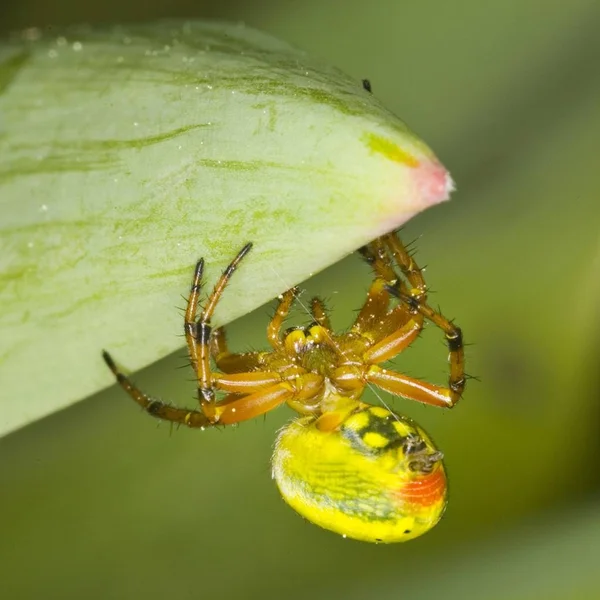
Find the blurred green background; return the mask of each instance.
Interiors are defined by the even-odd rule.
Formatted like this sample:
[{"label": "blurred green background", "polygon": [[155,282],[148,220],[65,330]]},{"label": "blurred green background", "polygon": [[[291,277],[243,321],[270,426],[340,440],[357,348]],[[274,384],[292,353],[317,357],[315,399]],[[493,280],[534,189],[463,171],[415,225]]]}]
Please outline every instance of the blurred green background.
[{"label": "blurred green background", "polygon": [[[424,537],[403,545],[375,546],[345,540],[304,522],[280,500],[269,473],[270,450],[277,430],[292,414],[286,409],[226,431],[173,431],[140,413],[119,389],[112,389],[0,440],[0,597],[9,599],[50,598],[353,598],[600,599],[600,442],[599,353],[600,341],[600,186],[599,179],[600,105],[600,6],[596,0],[421,1],[260,0],[208,2],[185,0],[107,1],[91,5],[70,0],[24,0],[0,6],[0,27],[5,31],[31,25],[130,21],[170,16],[242,20],[319,55],[357,78],[370,77],[376,95],[425,139],[452,173],[459,187],[451,202],[412,219],[401,234],[406,241],[414,240],[436,303],[465,330],[468,370],[482,381],[471,381],[461,405],[449,412],[389,399],[397,409],[417,418],[446,453],[452,496],[445,519]],[[370,281],[369,271],[354,255],[306,283],[306,298],[318,293],[328,299],[336,327],[347,327],[361,304]],[[136,375],[137,382],[157,395],[191,404],[194,386],[189,372],[176,369],[186,361],[183,351]],[[395,363],[400,370],[435,381],[444,382],[446,349],[433,328]],[[272,307],[264,307],[229,327],[233,347],[264,347],[264,329]]]}]

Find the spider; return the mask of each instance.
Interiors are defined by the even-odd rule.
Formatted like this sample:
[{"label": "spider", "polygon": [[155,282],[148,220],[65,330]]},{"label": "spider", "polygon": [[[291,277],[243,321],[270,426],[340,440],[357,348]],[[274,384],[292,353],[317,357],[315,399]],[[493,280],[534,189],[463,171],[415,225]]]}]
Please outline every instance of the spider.
[{"label": "spider", "polygon": [[[309,521],[350,538],[372,542],[393,542],[411,539],[429,531],[440,519],[447,503],[447,485],[442,453],[438,451],[428,435],[412,420],[381,406],[370,405],[360,400],[365,388],[371,384],[395,395],[440,407],[451,408],[460,398],[465,387],[464,358],[461,330],[427,304],[427,289],[422,273],[395,233],[382,236],[359,251],[375,273],[365,303],[349,331],[339,334],[333,333],[323,301],[314,297],[310,306],[313,322],[305,327],[294,327],[282,333],[282,326],[299,291],[294,287],[280,296],[276,311],[266,330],[271,350],[233,353],[228,348],[224,328],[210,329],[213,313],[231,276],[251,249],[251,242],[244,246],[223,273],[197,316],[204,265],[202,258],[196,266],[184,318],[184,331],[192,367],[197,375],[199,409],[177,408],[146,395],[119,369],[107,351],[102,356],[122,388],[151,416],[197,429],[237,423],[268,412],[285,403],[300,415],[279,432],[274,449],[271,471],[284,500]],[[450,374],[447,387],[434,385],[379,366],[407,348],[420,334],[426,319],[443,330],[449,349]],[[215,392],[227,394],[219,399]]]}]

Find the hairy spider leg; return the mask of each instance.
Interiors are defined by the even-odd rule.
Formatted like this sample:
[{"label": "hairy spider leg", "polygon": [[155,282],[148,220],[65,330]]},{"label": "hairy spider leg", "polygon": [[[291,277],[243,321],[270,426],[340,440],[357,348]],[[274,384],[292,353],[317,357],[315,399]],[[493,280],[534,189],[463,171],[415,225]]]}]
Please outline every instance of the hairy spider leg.
[{"label": "hairy spider leg", "polygon": [[412,287],[408,292],[396,283],[388,288],[390,292],[414,311],[418,311],[421,315],[443,331],[449,348],[450,375],[447,389],[441,388],[441,393],[446,396],[449,406],[453,406],[460,398],[464,390],[466,378],[464,368],[464,348],[461,330],[440,313],[429,306],[426,302],[426,296],[427,288],[423,278],[421,270],[398,237],[393,234],[386,234],[382,239]]},{"label": "hairy spider leg", "polygon": [[382,368],[374,364],[368,369],[364,375],[365,380],[393,394],[417,401],[422,403],[444,408],[452,408],[460,397],[460,395],[456,396],[452,390],[446,387],[428,383],[402,374],[394,371]]},{"label": "hairy spider leg", "polygon": [[[388,252],[380,238],[360,249],[360,253],[373,270],[376,277],[371,286],[364,305],[359,314],[351,330],[357,332],[370,341],[369,347],[363,356],[364,360],[370,364],[381,362],[389,360],[398,354],[417,338],[423,326],[423,316],[402,302],[389,311],[390,294],[387,287],[401,281],[392,264]],[[422,289],[426,289],[423,281]],[[415,268],[411,268],[411,275]],[[408,270],[404,273],[408,277]]]},{"label": "hairy spider leg", "polygon": [[[392,233],[377,239],[359,250],[365,260],[371,267],[377,276],[391,285],[397,285],[401,291],[416,298],[422,302],[426,302],[427,288],[421,270],[396,235]],[[397,274],[391,259],[395,261],[411,287],[409,288]]]},{"label": "hairy spider leg", "polygon": [[386,281],[377,277],[372,283],[368,292],[365,302],[359,312],[351,330],[361,334],[368,338],[373,337],[378,323],[387,315],[389,306],[390,295],[386,287]]},{"label": "hairy spider leg", "polygon": [[[212,332],[210,322],[218,302],[229,280],[243,258],[250,251],[252,244],[245,245],[220,276],[196,323],[196,345],[189,345],[196,353],[190,357],[197,368],[198,394],[203,414],[212,422],[226,424],[242,421],[267,412],[288,399],[301,402],[316,396],[324,383],[321,376],[308,373],[303,369],[296,367],[290,362],[289,367],[284,373],[262,369],[230,373],[212,373],[210,366]],[[187,323],[194,321],[197,310],[203,263],[201,259],[196,269],[186,311],[186,332],[191,330]],[[283,308],[277,312],[274,318],[275,324],[271,329],[278,334],[279,328],[292,301],[295,290],[293,289],[285,293],[280,304]],[[217,403],[214,390],[229,392],[229,396]],[[251,356],[246,359],[251,365],[254,360],[260,363],[260,357]],[[221,336],[221,344],[225,343],[224,336]]]},{"label": "hairy spider leg", "polygon": [[410,296],[417,299],[421,302],[426,302],[427,288],[422,272],[410,254],[400,240],[396,234],[388,234],[383,237],[383,242],[390,252],[399,267],[412,287],[409,291]]},{"label": "hairy spider leg", "polygon": [[[395,270],[386,247],[381,237],[359,250],[365,261],[370,265],[376,277],[369,291],[365,304],[361,310],[352,329],[372,339],[380,340],[402,326],[411,319],[411,315],[417,314],[411,308],[400,303],[392,312],[395,316],[386,323],[385,318],[390,314],[388,311],[390,296],[386,286],[398,284],[404,292],[408,293],[408,289]],[[413,275],[409,272],[405,272],[406,276]]]},{"label": "hairy spider leg", "polygon": [[284,342],[281,336],[281,328],[291,309],[293,303],[298,293],[298,288],[294,287],[280,295],[278,305],[273,317],[267,327],[267,338],[269,343],[277,352],[284,352]]},{"label": "hairy spider leg", "polygon": [[[218,368],[225,373],[236,373],[257,370],[265,367],[264,359],[269,353],[263,352],[231,353],[228,348],[225,331],[222,327],[213,331],[210,343],[211,354]],[[277,308],[267,327],[267,337],[274,349],[280,352],[284,352],[284,346],[280,331],[283,323],[289,313],[294,299],[298,292],[298,288],[292,288],[280,296]],[[287,366],[291,367],[293,364],[290,360]]]},{"label": "hairy spider leg", "polygon": [[[199,410],[175,407],[145,394],[119,369],[110,355],[104,350],[103,357],[107,365],[115,376],[118,383],[133,400],[151,415],[157,418],[195,428],[203,428],[223,424],[223,425],[235,423],[252,418],[261,414],[268,412],[298,394],[293,386],[285,386],[280,383],[263,389],[258,392],[244,396],[237,394],[232,394],[221,401],[210,405],[210,410],[206,415],[204,406]],[[308,389],[314,390],[314,382],[308,382]]]},{"label": "hairy spider leg", "polygon": [[241,353],[231,353],[228,347],[225,329],[220,327],[213,331],[210,342],[210,352],[215,362],[218,369],[224,373],[238,373],[256,370],[262,367],[261,357],[265,353],[256,351]]},{"label": "hairy spider leg", "polygon": [[[103,358],[121,386],[142,408],[155,417],[193,427],[205,427],[222,424],[226,425],[250,419],[270,411],[288,400],[301,404],[309,402],[321,392],[324,381],[322,376],[309,373],[290,362],[283,365],[290,367],[283,373],[258,369],[247,372],[225,373],[212,373],[208,365],[208,380],[213,401],[208,401],[200,393],[201,411],[174,407],[149,396],[143,392],[120,370],[107,352],[103,352]],[[251,246],[247,244],[227,268],[217,283],[202,312],[196,328],[194,322],[204,264],[202,260],[197,262],[185,317],[185,328],[188,344],[191,360],[197,367],[197,372],[201,373],[203,353],[208,353],[206,337],[208,335],[210,343],[226,349],[224,333],[218,334],[216,343],[211,340],[210,321],[216,304],[232,273]],[[260,353],[251,353],[239,360],[249,366],[260,365]],[[231,393],[219,402],[214,400],[214,389]],[[202,332],[207,332],[203,338]]]},{"label": "hairy spider leg", "polygon": [[318,297],[314,297],[311,301],[311,307],[310,305],[311,314],[316,323],[322,327],[328,330],[332,330],[331,324],[324,301]]},{"label": "hairy spider leg", "polygon": [[389,310],[390,293],[386,287],[390,284],[377,276],[371,285],[364,304],[350,330],[361,334],[372,342],[379,341],[410,320],[419,316],[401,303]]},{"label": "hairy spider leg", "polygon": [[456,376],[460,366],[464,361],[464,356],[461,330],[447,319],[439,312],[430,307],[426,302],[426,296],[427,288],[420,269],[397,236],[388,233],[383,239],[403,272],[413,287],[407,294],[411,297],[406,299],[405,292],[396,284],[391,284],[389,291],[409,306],[412,310],[420,312],[424,317],[443,331],[447,339],[451,355],[450,361],[456,369]]},{"label": "hairy spider leg", "polygon": [[189,293],[187,305],[184,317],[184,332],[192,367],[196,373],[198,366],[197,357],[198,355],[196,326],[195,317],[201,288],[204,265],[204,259],[202,258],[196,263],[192,285]]},{"label": "hairy spider leg", "polygon": [[[373,344],[367,349],[363,355],[363,359],[366,364],[375,364],[391,360],[414,342],[420,334],[423,328],[423,318],[420,314],[412,315],[406,321],[405,314],[401,311],[395,311],[383,320],[382,325]],[[397,314],[401,318],[393,319]]]},{"label": "hairy spider leg", "polygon": [[409,291],[409,297],[403,297],[404,291],[396,285],[391,285],[390,292],[412,308],[443,331],[448,345],[449,351],[450,372],[448,388],[450,392],[449,401],[453,406],[460,398],[464,390],[466,378],[464,368],[464,348],[461,330],[439,312],[430,307],[426,302],[426,293],[427,289],[421,271],[400,240],[396,235],[389,234],[383,237],[384,242],[390,250],[396,261],[411,284],[413,289]]},{"label": "hairy spider leg", "polygon": [[[210,362],[210,350],[209,346],[211,335],[211,320],[218,302],[227,284],[241,261],[252,248],[252,243],[247,243],[238,253],[219,278],[202,311],[196,322],[196,318],[203,266],[202,258],[197,264],[185,314],[185,322],[186,338],[195,329],[195,341],[188,344],[192,365],[195,365],[198,381],[198,393],[201,401],[214,402],[215,398],[211,377]],[[190,326],[195,320],[195,327]]]},{"label": "hairy spider leg", "polygon": [[[361,249],[361,254],[372,267],[377,278],[372,285],[366,302],[352,329],[370,337],[374,343],[365,351],[363,358],[366,364],[362,367],[344,366],[336,370],[335,383],[348,390],[359,389],[367,383],[371,383],[391,393],[421,402],[443,407],[452,407],[460,398],[465,387],[464,354],[461,330],[425,303],[427,288],[420,269],[396,235],[389,234]],[[377,364],[393,358],[411,344],[421,331],[425,318],[444,331],[450,352],[450,373],[448,387],[433,385],[377,366]],[[393,324],[390,316],[394,315],[394,309],[383,316],[389,300],[384,291],[400,298],[400,308],[413,317],[403,322],[401,315],[397,317],[398,328],[390,333],[389,329]],[[390,254],[410,284],[411,290],[397,276],[389,260]],[[389,335],[381,340],[381,333],[387,330]]]},{"label": "hairy spider leg", "polygon": [[359,251],[365,261],[370,265],[376,276],[390,284],[395,283],[400,279],[394,268],[387,249],[383,242],[383,238],[378,238],[365,246],[361,247]]},{"label": "hairy spider leg", "polygon": [[158,418],[187,425],[191,427],[199,427],[210,426],[211,424],[205,415],[200,411],[184,409],[173,407],[154,398],[144,393],[119,369],[108,352],[103,351],[102,355],[105,362],[114,375],[118,383],[128,395],[149,414]]},{"label": "hairy spider leg", "polygon": [[445,336],[449,351],[450,374],[447,388],[440,388],[446,398],[446,405],[450,407],[455,405],[461,397],[466,383],[463,337],[461,329],[456,326],[439,312],[430,307],[429,305],[420,303],[410,296],[406,295],[395,287],[389,286],[388,288],[391,293],[399,298],[402,302],[413,305],[414,309],[419,311],[425,318],[442,330]]}]

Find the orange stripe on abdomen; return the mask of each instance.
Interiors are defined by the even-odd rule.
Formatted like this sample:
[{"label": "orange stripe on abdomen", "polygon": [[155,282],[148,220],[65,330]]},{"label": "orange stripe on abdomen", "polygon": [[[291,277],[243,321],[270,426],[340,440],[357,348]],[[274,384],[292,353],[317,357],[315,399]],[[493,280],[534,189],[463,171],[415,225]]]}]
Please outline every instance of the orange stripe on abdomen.
[{"label": "orange stripe on abdomen", "polygon": [[410,482],[403,484],[395,493],[396,498],[401,502],[425,507],[433,505],[440,501],[445,495],[447,483],[446,476],[442,468],[438,468],[432,474],[419,476],[418,478]]}]

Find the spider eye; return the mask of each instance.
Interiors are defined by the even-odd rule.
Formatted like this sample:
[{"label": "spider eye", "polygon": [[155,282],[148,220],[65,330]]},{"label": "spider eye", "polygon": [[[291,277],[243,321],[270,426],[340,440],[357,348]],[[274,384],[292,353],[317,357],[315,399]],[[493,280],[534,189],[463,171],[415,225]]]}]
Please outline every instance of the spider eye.
[{"label": "spider eye", "polygon": [[409,455],[423,452],[426,448],[426,444],[425,441],[415,434],[410,434],[402,441],[402,447],[405,455]]},{"label": "spider eye", "polygon": [[439,451],[429,454],[425,452],[420,453],[413,459],[409,463],[408,468],[413,472],[428,474],[433,472],[435,465],[443,459],[443,454]]}]

